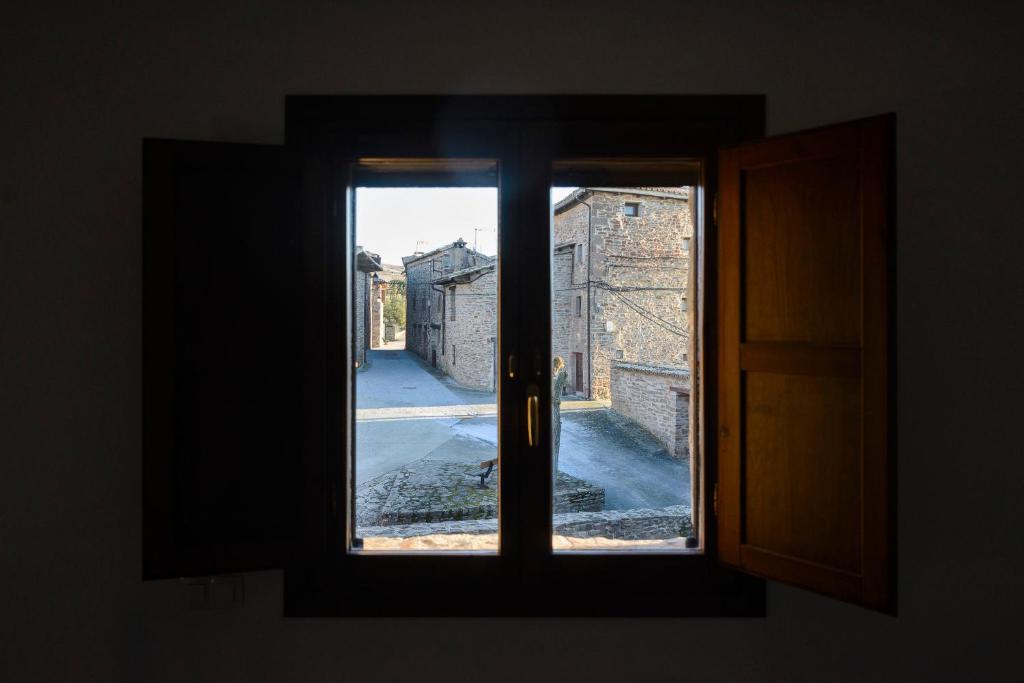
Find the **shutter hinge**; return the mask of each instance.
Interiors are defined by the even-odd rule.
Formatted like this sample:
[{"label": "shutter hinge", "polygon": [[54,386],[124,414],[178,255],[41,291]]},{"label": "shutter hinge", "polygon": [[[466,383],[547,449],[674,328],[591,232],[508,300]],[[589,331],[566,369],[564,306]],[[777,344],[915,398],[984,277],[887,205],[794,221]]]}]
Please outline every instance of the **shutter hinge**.
[{"label": "shutter hinge", "polygon": [[717,517],[718,513],[718,486],[717,481],[713,488],[713,499],[712,503],[713,511],[714,516]]}]

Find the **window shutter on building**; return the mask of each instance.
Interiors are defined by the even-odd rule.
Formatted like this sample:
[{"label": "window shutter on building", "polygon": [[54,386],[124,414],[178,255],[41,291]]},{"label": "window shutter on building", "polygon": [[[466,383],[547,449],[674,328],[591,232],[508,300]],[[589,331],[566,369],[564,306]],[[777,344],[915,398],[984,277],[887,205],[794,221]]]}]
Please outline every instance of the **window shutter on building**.
[{"label": "window shutter on building", "polygon": [[143,141],[143,350],[143,579],[158,579],[280,567],[286,520],[289,469],[301,448],[299,360],[302,356],[301,239],[291,201],[294,175],[287,172],[283,147],[165,140]]},{"label": "window shutter on building", "polygon": [[720,561],[752,573],[881,610],[895,610],[895,479],[894,265],[893,116],[885,116],[728,148],[719,154],[718,354],[717,455],[717,550]]}]

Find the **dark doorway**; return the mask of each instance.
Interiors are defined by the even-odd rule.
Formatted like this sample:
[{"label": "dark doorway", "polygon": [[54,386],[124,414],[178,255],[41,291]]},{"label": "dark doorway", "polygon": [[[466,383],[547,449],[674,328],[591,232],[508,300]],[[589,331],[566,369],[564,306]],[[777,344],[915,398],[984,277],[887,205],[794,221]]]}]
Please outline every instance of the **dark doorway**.
[{"label": "dark doorway", "polygon": [[574,391],[577,393],[585,393],[583,368],[583,355],[579,352],[573,352],[574,362]]}]

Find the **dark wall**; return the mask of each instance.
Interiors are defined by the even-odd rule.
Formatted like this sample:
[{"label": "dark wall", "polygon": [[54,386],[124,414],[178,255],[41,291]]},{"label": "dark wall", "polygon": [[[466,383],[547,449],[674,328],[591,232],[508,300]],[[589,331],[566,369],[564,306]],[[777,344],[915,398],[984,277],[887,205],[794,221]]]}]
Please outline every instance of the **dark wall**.
[{"label": "dark wall", "polygon": [[[331,2],[163,3],[27,3],[0,18],[0,566],[0,680],[191,680],[414,679],[420,675],[499,680],[563,676],[626,681],[676,678],[863,679],[982,679],[1020,667],[1022,454],[1018,439],[1022,287],[1018,278],[1023,54],[1011,3],[943,3],[795,2],[752,9],[744,2],[409,2],[338,0]],[[893,619],[774,584],[769,586],[767,620],[284,620],[280,574],[249,574],[247,605],[239,610],[188,611],[177,583],[140,583],[140,137],[152,136],[280,143],[283,136],[283,95],[293,93],[765,93],[771,133],[780,133],[886,111],[899,113],[900,617]]]}]

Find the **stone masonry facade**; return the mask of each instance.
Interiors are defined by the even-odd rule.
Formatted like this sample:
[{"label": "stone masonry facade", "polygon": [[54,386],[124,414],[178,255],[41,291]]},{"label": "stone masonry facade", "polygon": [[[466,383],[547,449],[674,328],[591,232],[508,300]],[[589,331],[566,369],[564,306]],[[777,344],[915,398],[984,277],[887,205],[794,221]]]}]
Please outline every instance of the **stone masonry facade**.
[{"label": "stone masonry facade", "polygon": [[689,458],[689,434],[690,376],[688,371],[677,368],[613,361],[611,369],[611,387],[612,409],[639,424],[656,437],[672,455],[682,458]]},{"label": "stone masonry facade", "polygon": [[[676,457],[688,457],[690,312],[689,302],[693,224],[690,188],[639,187],[635,188],[581,188],[554,206],[554,244],[552,278],[552,351],[564,359],[569,378],[568,393],[588,398],[612,400],[612,409],[645,427]],[[497,312],[495,258],[477,253],[460,240],[431,251],[403,258],[408,283],[406,347],[467,388],[495,391]]]},{"label": "stone masonry facade", "polygon": [[[406,302],[406,348],[453,377],[459,383],[470,388],[493,390],[494,339],[496,335],[496,280],[494,259],[470,249],[462,239],[429,252],[403,257],[407,285]],[[452,304],[455,316],[452,320]]]},{"label": "stone masonry facade", "polygon": [[437,366],[463,387],[494,392],[496,384],[496,365],[497,334],[496,305],[497,277],[495,263],[490,263],[454,272],[435,281],[445,290],[445,319],[443,323],[443,336],[447,348]]},{"label": "stone masonry facade", "polygon": [[553,293],[553,353],[564,358],[570,379],[570,391],[590,398],[607,399],[611,396],[611,367],[614,360],[687,369],[690,337],[688,296],[693,225],[689,188],[584,188],[556,204],[554,220]]},{"label": "stone masonry facade", "polygon": [[379,320],[383,312],[382,303],[374,305],[377,297],[374,274],[381,270],[379,256],[365,250],[361,247],[356,248],[356,265],[353,284],[353,303],[355,312],[352,341],[352,350],[353,360],[358,368],[366,363],[366,350],[372,346],[371,320],[375,311]]}]

